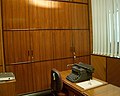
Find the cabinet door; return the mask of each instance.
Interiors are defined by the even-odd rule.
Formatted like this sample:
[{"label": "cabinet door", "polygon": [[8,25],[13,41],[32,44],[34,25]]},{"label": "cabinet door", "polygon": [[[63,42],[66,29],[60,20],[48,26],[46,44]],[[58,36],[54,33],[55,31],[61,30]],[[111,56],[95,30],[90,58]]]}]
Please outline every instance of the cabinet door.
[{"label": "cabinet door", "polygon": [[52,35],[52,31],[46,30],[41,30],[39,31],[31,31],[32,44],[31,42],[33,52],[33,56],[32,60],[35,61],[48,60],[53,59],[53,44]]},{"label": "cabinet door", "polygon": [[42,62],[32,63],[32,68],[33,72],[32,75],[33,73],[33,78],[34,90],[37,91],[44,90],[50,88],[51,87],[50,83],[51,85],[50,81],[51,83],[51,73],[52,65],[52,61],[45,61],[47,62]]},{"label": "cabinet door", "polygon": [[54,55],[54,59],[63,58],[67,58],[72,56],[71,48],[72,46],[72,31],[68,30],[55,30],[57,31],[53,31],[53,43],[54,47],[53,45]]},{"label": "cabinet door", "polygon": [[30,10],[29,12],[30,16],[29,14],[30,18],[30,28],[34,28],[49,29],[59,29],[70,28],[70,11],[72,10],[69,10],[69,3],[63,2],[50,1],[46,0],[30,0]]},{"label": "cabinet door", "polygon": [[3,17],[2,15],[3,19],[3,29],[24,29],[29,27],[29,21],[28,8],[29,6],[28,1],[30,0],[2,0],[2,13]]},{"label": "cabinet door", "polygon": [[14,65],[6,66],[6,71],[9,72],[13,72],[15,76],[16,80],[16,93],[19,94],[30,92],[33,92],[34,91],[33,87],[34,89],[33,85],[33,81],[32,68],[31,64],[20,64],[18,65]]},{"label": "cabinet door", "polygon": [[72,25],[71,22],[71,18],[70,14],[71,16],[70,3],[64,2],[53,2],[52,4],[56,5],[54,4],[58,3],[57,7],[58,6],[59,7],[54,8],[53,11],[53,16],[52,14],[53,18],[52,16],[52,21],[54,25],[53,25],[55,29],[71,29]]},{"label": "cabinet door", "polygon": [[3,32],[4,36],[4,44],[5,58],[5,62],[6,64],[17,63],[30,61],[29,58],[29,53],[28,51],[30,50],[30,46],[29,33],[28,31],[5,31]]},{"label": "cabinet door", "polygon": [[70,3],[69,9],[71,13],[70,14],[71,18],[70,21],[71,19],[72,29],[88,29],[88,5],[76,3]]},{"label": "cabinet door", "polygon": [[85,30],[76,30],[74,31],[73,32],[73,43],[75,44],[73,44],[75,48],[75,55],[78,56],[90,55],[90,51],[89,47],[90,49],[89,40],[89,31]]}]

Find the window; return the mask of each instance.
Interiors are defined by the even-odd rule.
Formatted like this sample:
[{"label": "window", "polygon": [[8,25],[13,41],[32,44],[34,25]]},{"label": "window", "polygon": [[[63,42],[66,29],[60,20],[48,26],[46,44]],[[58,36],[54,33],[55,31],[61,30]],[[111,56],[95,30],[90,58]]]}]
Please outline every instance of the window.
[{"label": "window", "polygon": [[120,57],[120,0],[91,0],[92,2],[92,12],[93,28],[93,54],[104,55],[110,56],[113,57]]}]

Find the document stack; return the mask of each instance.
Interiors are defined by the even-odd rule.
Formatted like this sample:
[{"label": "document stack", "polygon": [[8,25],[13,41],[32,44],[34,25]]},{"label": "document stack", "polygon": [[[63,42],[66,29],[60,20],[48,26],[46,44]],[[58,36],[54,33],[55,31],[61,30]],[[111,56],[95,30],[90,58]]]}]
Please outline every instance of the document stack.
[{"label": "document stack", "polygon": [[78,83],[75,84],[77,85],[85,90],[89,89],[103,85],[103,83],[99,81],[95,80],[87,80],[89,81],[85,81]]}]

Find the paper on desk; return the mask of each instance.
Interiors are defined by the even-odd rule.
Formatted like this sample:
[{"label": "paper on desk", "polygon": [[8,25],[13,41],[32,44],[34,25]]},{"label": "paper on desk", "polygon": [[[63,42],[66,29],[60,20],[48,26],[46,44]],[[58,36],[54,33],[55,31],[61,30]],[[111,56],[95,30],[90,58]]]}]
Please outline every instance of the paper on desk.
[{"label": "paper on desk", "polygon": [[102,85],[103,85],[103,83],[96,80],[88,80],[90,81],[79,82],[81,83],[77,83],[75,84],[82,88],[86,90],[89,89]]}]

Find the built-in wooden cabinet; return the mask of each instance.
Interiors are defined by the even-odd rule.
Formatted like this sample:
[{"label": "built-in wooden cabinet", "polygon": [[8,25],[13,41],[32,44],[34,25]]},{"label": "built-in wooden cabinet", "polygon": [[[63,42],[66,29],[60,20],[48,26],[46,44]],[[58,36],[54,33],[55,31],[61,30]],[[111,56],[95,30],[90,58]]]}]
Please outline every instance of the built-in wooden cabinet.
[{"label": "built-in wooden cabinet", "polygon": [[16,77],[16,91],[19,95],[19,93],[23,93],[43,90],[49,88],[50,86],[50,69],[55,68],[60,71],[70,69],[70,67],[67,67],[67,64],[72,64],[77,62],[90,63],[90,57],[89,30],[89,19],[88,5],[87,0],[72,0],[64,2],[61,0],[59,1],[43,0],[2,0],[2,10],[3,36],[5,61],[6,71],[8,72],[10,71],[14,73]]}]

